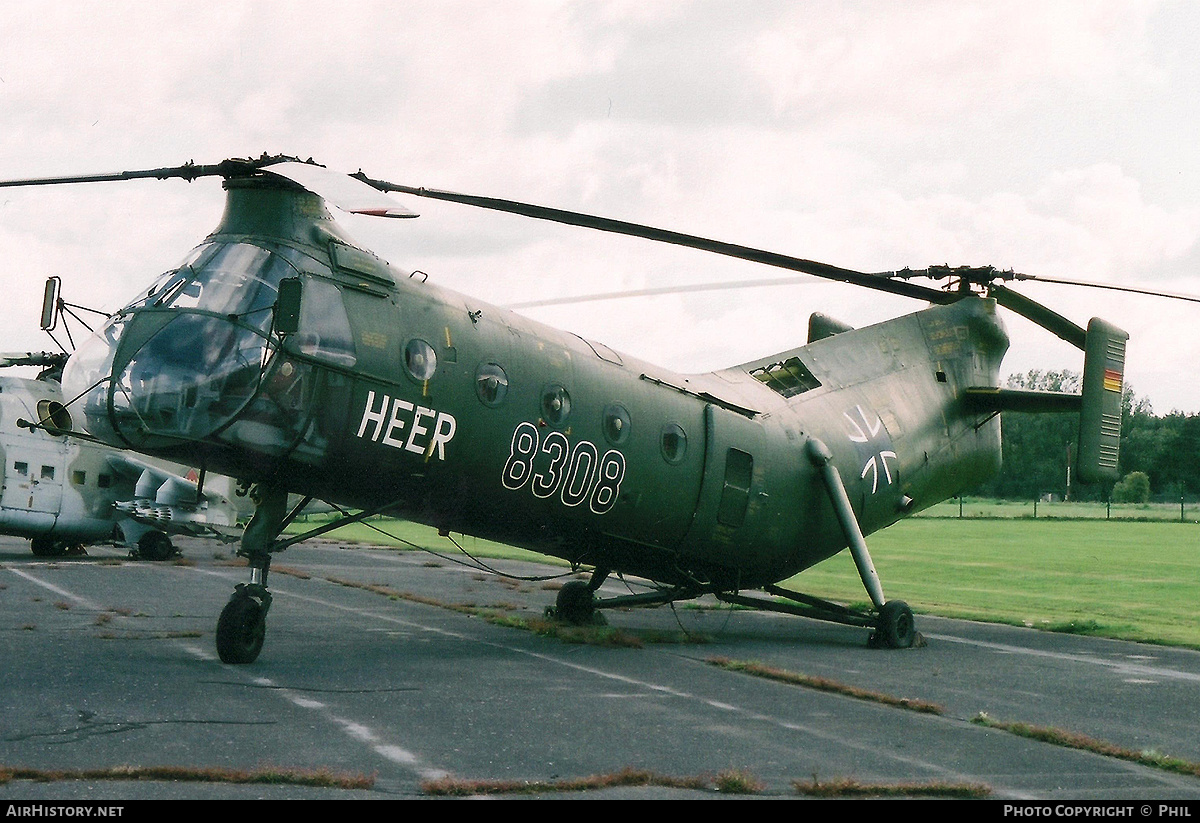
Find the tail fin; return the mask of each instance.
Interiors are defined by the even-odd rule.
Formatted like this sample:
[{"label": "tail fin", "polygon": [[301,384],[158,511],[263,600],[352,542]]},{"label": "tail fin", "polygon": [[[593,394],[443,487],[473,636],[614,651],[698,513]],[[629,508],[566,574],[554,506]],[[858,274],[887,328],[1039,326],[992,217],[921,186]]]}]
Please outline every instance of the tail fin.
[{"label": "tail fin", "polygon": [[1109,482],[1117,480],[1123,392],[1123,376],[1128,333],[1099,318],[1093,318],[1088,325],[1086,338],[1079,437],[1077,473],[1080,480],[1088,483],[1105,481]]}]

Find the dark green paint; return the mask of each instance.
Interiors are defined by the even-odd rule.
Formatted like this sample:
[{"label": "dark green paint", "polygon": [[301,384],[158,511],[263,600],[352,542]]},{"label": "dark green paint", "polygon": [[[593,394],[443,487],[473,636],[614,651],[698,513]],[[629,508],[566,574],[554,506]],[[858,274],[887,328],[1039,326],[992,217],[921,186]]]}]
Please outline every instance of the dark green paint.
[{"label": "dark green paint", "polygon": [[[864,534],[977,485],[997,470],[1000,457],[1000,418],[977,398],[979,388],[997,387],[999,366],[1008,344],[994,301],[970,294],[861,330],[826,319],[812,343],[718,372],[695,375],[673,373],[397,270],[354,244],[333,221],[319,197],[278,182],[230,180],[226,213],[208,243],[242,243],[272,252],[303,286],[303,302],[318,299],[317,282],[335,285],[345,313],[354,356],[324,354],[301,313],[295,333],[283,336],[249,402],[230,404],[226,419],[209,413],[213,425],[192,439],[184,422],[166,422],[172,436],[143,427],[144,414],[123,411],[123,392],[161,413],[159,390],[116,387],[86,409],[89,426],[101,438],[234,476],[362,509],[390,506],[393,513],[449,531],[494,539],[586,564],[672,583],[709,583],[728,589],[759,587],[780,580],[835,554],[848,544],[804,446],[813,437],[828,445]],[[116,364],[138,364],[144,342],[156,332],[143,317],[199,310],[133,304],[115,320],[143,332],[114,346]],[[486,364],[499,364],[508,378],[502,402],[484,403],[475,376]],[[799,361],[788,397],[751,373],[792,359]],[[437,358],[432,377],[418,380],[405,352],[415,339]],[[547,401],[560,386],[570,397],[570,413],[559,422]],[[663,448],[664,430],[685,432],[687,445],[680,453]],[[545,497],[534,490],[557,471],[566,480]],[[617,405],[627,413],[616,436],[606,412]],[[197,402],[183,390],[177,420]],[[251,327],[260,320],[248,316],[226,322]],[[535,440],[539,453],[521,452]]]}]

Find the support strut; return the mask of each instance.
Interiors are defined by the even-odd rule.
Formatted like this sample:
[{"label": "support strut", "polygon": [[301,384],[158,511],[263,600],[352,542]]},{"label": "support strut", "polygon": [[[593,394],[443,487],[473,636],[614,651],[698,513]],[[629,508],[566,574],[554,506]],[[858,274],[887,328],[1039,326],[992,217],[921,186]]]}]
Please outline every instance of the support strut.
[{"label": "support strut", "polygon": [[274,487],[260,487],[254,515],[244,531],[238,554],[247,558],[251,574],[250,582],[237,585],[230,600],[222,611],[217,625],[216,640],[218,654],[223,663],[244,664],[253,662],[260,652],[265,638],[265,621],[272,599],[267,584],[272,549],[288,515],[287,506],[288,495],[285,489]]},{"label": "support strut", "polygon": [[807,456],[819,472],[865,588],[877,613],[874,623],[875,630],[870,639],[871,645],[880,645],[895,648],[909,648],[916,642],[923,643],[915,629],[911,609],[902,601],[886,601],[879,579],[841,477],[832,460],[832,453],[822,441],[812,438],[806,444]]},{"label": "support strut", "polygon": [[875,608],[881,610],[886,602],[880,582],[839,472],[832,462],[832,453],[823,442],[814,438],[807,442],[806,449],[809,459],[818,469],[843,532],[865,588]]}]

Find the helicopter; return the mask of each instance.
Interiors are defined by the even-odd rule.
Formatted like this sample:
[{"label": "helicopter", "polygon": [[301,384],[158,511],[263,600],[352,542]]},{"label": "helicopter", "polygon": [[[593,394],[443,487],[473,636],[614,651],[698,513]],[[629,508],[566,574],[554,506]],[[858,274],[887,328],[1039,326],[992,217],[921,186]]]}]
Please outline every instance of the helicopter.
[{"label": "helicopter", "polygon": [[159,561],[179,554],[171,540],[172,534],[238,539],[237,510],[227,497],[199,487],[185,467],[146,462],[102,444],[72,436],[70,415],[64,406],[58,378],[68,355],[50,352],[0,354],[0,367],[34,366],[42,369],[35,379],[0,375],[0,533],[29,538],[31,551],[36,557],[51,558],[79,551],[87,544],[112,543],[129,547],[132,558]]},{"label": "helicopter", "polygon": [[[237,552],[247,559],[250,581],[238,584],[216,623],[216,651],[226,664],[252,663],[264,645],[272,555],[352,521],[382,513],[559,557],[591,576],[564,584],[547,613],[561,620],[586,624],[606,608],[661,605],[710,595],[728,603],[813,617],[867,629],[870,646],[904,649],[920,643],[911,607],[885,595],[864,537],[977,485],[999,469],[1002,411],[1073,413],[1080,419],[1077,478],[1089,483],[1116,479],[1127,333],[1096,317],[1085,328],[1008,287],[1011,281],[1044,279],[984,265],[868,273],[668,230],[508,200],[434,190],[334,172],[310,160],[266,154],[256,158],[83,176],[10,180],[0,186],[220,177],[227,197],[220,223],[202,242],[79,345],[62,373],[65,402],[90,436],[114,447],[205,468],[253,484],[254,511]],[[859,329],[816,313],[798,347],[709,373],[679,374],[438,285],[420,273],[401,270],[353,242],[329,210],[396,218],[415,218],[392,194],[438,199],[688,247],[911,298],[926,304],[912,313]],[[1009,343],[1000,307],[1031,320],[1085,353],[1081,395],[1002,388],[998,372]],[[780,583],[848,548],[872,605],[858,609],[782,587]],[[346,516],[301,534],[281,536],[310,498],[345,506]],[[599,587],[613,574],[649,580],[647,591],[600,598]]]}]

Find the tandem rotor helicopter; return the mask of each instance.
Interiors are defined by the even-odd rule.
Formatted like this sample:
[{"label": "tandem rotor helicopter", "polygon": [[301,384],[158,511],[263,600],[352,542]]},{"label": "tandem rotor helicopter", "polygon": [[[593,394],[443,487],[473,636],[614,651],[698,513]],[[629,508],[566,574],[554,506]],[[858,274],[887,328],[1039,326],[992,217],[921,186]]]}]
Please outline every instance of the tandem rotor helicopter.
[{"label": "tandem rotor helicopter", "polygon": [[[869,274],[700,237],[518,202],[417,188],[331,171],[308,160],[266,156],[112,174],[6,181],[0,187],[159,178],[222,177],[227,200],[220,224],[185,259],[116,313],[70,356],[62,380],[65,402],[90,435],[107,444],[253,482],[256,508],[239,547],[251,570],[218,618],[215,644],[225,663],[252,663],[262,649],[271,599],[267,576],[273,555],[306,538],[379,512],[532,550],[592,569],[590,580],[565,584],[551,611],[562,620],[587,622],[597,609],[668,603],[709,594],[729,603],[792,613],[868,628],[871,645],[906,648],[917,638],[912,611],[903,601],[886,598],[863,537],[978,484],[999,469],[1002,411],[1069,412],[1080,418],[1077,476],[1086,482],[1116,479],[1126,333],[1099,318],[1083,327],[1008,288],[1008,281],[1039,278],[989,268],[934,268]],[[928,305],[908,315],[859,329],[813,314],[804,345],[708,374],[677,374],[439,286],[393,266],[353,242],[333,219],[325,201],[351,213],[415,218],[388,193],[434,198],[676,244],[913,298]],[[1085,352],[1081,396],[1000,388],[999,367],[1009,343],[997,307],[1026,317]],[[849,547],[872,606],[859,611],[781,587],[777,584]],[[302,535],[280,537],[308,499],[327,500],[358,512]],[[657,586],[646,593],[600,599],[595,593],[610,574],[637,575]],[[289,492],[304,498],[289,511]]]}]

